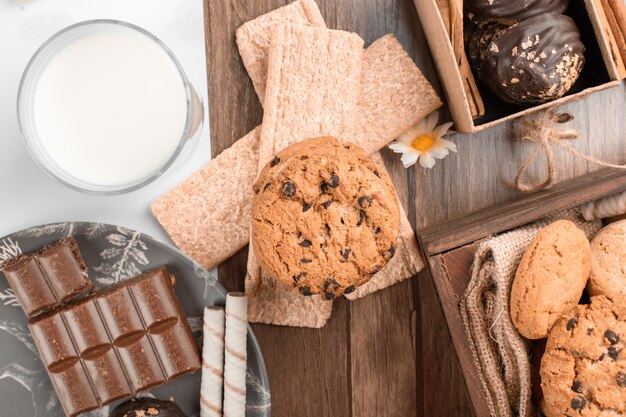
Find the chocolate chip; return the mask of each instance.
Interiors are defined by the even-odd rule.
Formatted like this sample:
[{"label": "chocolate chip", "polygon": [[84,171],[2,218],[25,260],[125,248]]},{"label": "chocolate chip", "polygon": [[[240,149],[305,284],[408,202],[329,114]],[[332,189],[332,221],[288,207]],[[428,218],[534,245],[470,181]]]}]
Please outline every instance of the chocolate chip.
[{"label": "chocolate chip", "polygon": [[341,254],[344,259],[344,260],[348,260],[349,255],[351,251],[351,249],[349,248],[345,248],[343,252]]},{"label": "chocolate chip", "polygon": [[375,233],[376,235],[380,234],[381,230],[381,229],[380,227],[376,227],[375,229]]},{"label": "chocolate chip", "polygon": [[616,375],[616,379],[618,386],[622,387],[626,387],[626,373],[622,371],[618,371]]},{"label": "chocolate chip", "polygon": [[320,190],[322,194],[324,194],[328,193],[329,189],[329,187],[327,183],[326,182],[322,182],[320,186]]},{"label": "chocolate chip", "polygon": [[587,328],[587,335],[591,335],[593,331],[593,328]]},{"label": "chocolate chip", "polygon": [[581,410],[586,406],[587,400],[581,395],[574,397],[571,402],[571,408],[575,410]]},{"label": "chocolate chip", "polygon": [[396,249],[394,245],[391,245],[391,246],[388,251],[389,252],[389,256],[391,259],[394,255],[396,251]]},{"label": "chocolate chip", "polygon": [[351,285],[346,288],[345,289],[343,293],[345,294],[349,294],[355,291],[356,287],[355,285]]},{"label": "chocolate chip", "polygon": [[281,160],[280,159],[278,156],[275,156],[271,162],[270,165],[270,167],[273,167],[280,163]]},{"label": "chocolate chip", "polygon": [[300,290],[302,295],[307,296],[311,296],[312,294],[312,293],[309,287],[302,287]]},{"label": "chocolate chip", "polygon": [[328,200],[324,202],[321,205],[326,209],[331,205],[333,201],[332,200]]},{"label": "chocolate chip", "polygon": [[367,208],[371,206],[373,200],[371,196],[362,196],[358,198],[358,204],[363,208]]},{"label": "chocolate chip", "polygon": [[612,345],[613,345],[617,344],[620,340],[620,336],[614,332],[610,330],[606,330],[604,333],[604,338]]},{"label": "chocolate chip", "polygon": [[360,226],[363,223],[365,216],[363,211],[359,211],[359,218],[356,224],[356,226]]},{"label": "chocolate chip", "polygon": [[576,326],[577,322],[577,317],[572,317],[567,321],[566,328],[569,332],[570,331]]},{"label": "chocolate chip", "polygon": [[287,181],[282,184],[282,194],[288,197],[290,197],[294,196],[296,192],[296,188],[295,184],[289,181]]},{"label": "chocolate chip", "polygon": [[335,298],[335,295],[332,293],[328,293],[324,295],[324,299],[327,300],[331,300]]},{"label": "chocolate chip", "polygon": [[619,351],[615,348],[613,347],[609,347],[608,350],[608,355],[611,359],[616,360],[617,360],[619,353]]},{"label": "chocolate chip", "polygon": [[312,260],[311,259],[303,258],[299,260],[301,261],[300,262],[304,264],[307,264],[312,262]]},{"label": "chocolate chip", "polygon": [[578,380],[574,380],[571,388],[574,392],[581,393],[582,391],[582,383],[579,381]]},{"label": "chocolate chip", "polygon": [[302,212],[305,212],[309,210],[310,208],[311,210],[312,204],[307,203],[303,203],[302,206]]},{"label": "chocolate chip", "polygon": [[332,188],[336,188],[339,184],[340,180],[338,176],[333,172],[331,174],[330,182],[327,184]]},{"label": "chocolate chip", "polygon": [[326,291],[328,290],[330,286],[333,286],[334,289],[338,288],[339,286],[338,282],[333,278],[329,278],[324,282],[323,286],[323,290]]},{"label": "chocolate chip", "polygon": [[267,190],[271,184],[271,182],[266,183],[263,187],[263,191]]},{"label": "chocolate chip", "polygon": [[302,247],[309,248],[312,244],[311,240],[305,239],[303,241],[298,244]]},{"label": "chocolate chip", "polygon": [[374,169],[376,170],[373,170],[373,172],[377,177],[381,178],[381,176],[378,170]]},{"label": "chocolate chip", "polygon": [[300,272],[292,277],[295,282],[297,282],[302,278],[306,276],[307,276],[307,272]]}]

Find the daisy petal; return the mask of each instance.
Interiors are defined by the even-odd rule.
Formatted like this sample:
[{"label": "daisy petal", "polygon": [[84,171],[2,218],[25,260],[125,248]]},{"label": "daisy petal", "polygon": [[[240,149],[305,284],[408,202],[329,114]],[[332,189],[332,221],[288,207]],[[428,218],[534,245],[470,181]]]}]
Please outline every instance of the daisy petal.
[{"label": "daisy petal", "polygon": [[456,144],[448,140],[442,139],[440,139],[436,142],[438,142],[438,145],[443,147],[451,151],[456,153],[457,152],[457,148]]},{"label": "daisy petal", "polygon": [[429,151],[432,156],[438,159],[442,159],[443,158],[449,154],[449,150],[447,148],[443,147],[437,147],[439,148],[432,149]]},{"label": "daisy petal", "polygon": [[401,134],[395,141],[397,143],[403,143],[409,145],[412,141],[414,137],[409,131],[406,132]]},{"label": "daisy petal", "polygon": [[448,122],[443,124],[436,127],[434,131],[434,136],[440,138],[443,136],[447,134],[448,130],[452,127],[453,123],[452,122]]},{"label": "daisy petal", "polygon": [[431,169],[435,164],[435,160],[431,154],[429,153],[424,153],[423,155],[422,153],[420,160],[420,164],[422,167]]},{"label": "daisy petal", "polygon": [[401,142],[396,141],[388,145],[388,148],[395,152],[396,153],[400,153],[409,152],[413,150],[413,148]]},{"label": "daisy petal", "polygon": [[406,153],[401,157],[401,161],[402,161],[404,167],[407,168],[413,165],[417,162],[420,155],[418,152],[412,152],[410,153]]},{"label": "daisy petal", "polygon": [[429,114],[425,120],[425,125],[426,131],[431,132],[435,129],[438,119],[439,115],[436,111],[430,114]]}]

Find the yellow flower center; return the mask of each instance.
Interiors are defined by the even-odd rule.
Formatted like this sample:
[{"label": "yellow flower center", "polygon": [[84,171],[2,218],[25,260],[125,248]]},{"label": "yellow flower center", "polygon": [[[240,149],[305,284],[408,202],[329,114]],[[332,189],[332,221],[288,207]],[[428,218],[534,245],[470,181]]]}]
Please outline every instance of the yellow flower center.
[{"label": "yellow flower center", "polygon": [[411,144],[413,148],[419,151],[426,151],[435,143],[435,139],[432,134],[426,133],[415,137]]}]

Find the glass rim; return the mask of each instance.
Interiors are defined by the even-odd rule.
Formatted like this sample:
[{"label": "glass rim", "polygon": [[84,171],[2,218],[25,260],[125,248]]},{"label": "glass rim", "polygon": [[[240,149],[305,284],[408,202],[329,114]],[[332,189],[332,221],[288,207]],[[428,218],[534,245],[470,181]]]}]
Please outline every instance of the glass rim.
[{"label": "glass rim", "polygon": [[[28,151],[37,164],[49,175],[57,181],[70,188],[87,194],[104,196],[109,195],[118,195],[135,191],[151,183],[161,176],[177,159],[188,140],[192,139],[193,103],[192,86],[180,62],[168,46],[159,38],[147,30],[132,23],[115,19],[91,19],[75,23],[60,30],[45,40],[37,49],[28,62],[22,74],[18,89],[17,100],[17,116],[20,133]],[[22,103],[24,99],[24,89],[28,83],[36,83],[39,76],[31,77],[32,71],[37,64],[40,57],[54,42],[73,31],[83,27],[102,24],[118,25],[138,32],[155,42],[170,59],[176,68],[183,84],[187,107],[186,112],[185,125],[177,146],[168,161],[151,174],[138,182],[134,182],[129,185],[109,186],[94,186],[94,188],[87,188],[60,177],[49,164],[42,161],[34,147],[35,142],[40,142],[38,135],[31,137],[26,133]],[[58,172],[64,170],[57,168]],[[68,174],[69,178],[75,178]]]}]

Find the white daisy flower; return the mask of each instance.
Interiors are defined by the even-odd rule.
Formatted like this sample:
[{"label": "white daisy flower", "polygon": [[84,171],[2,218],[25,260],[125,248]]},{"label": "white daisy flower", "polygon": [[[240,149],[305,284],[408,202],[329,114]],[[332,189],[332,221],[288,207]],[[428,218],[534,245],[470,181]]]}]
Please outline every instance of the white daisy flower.
[{"label": "white daisy flower", "polygon": [[441,159],[448,155],[450,151],[457,152],[457,146],[452,142],[442,138],[453,124],[451,122],[436,126],[438,119],[438,112],[433,112],[428,116],[399,137],[395,141],[388,146],[393,152],[402,154],[401,160],[405,168],[412,166],[419,160],[421,166],[425,168],[432,168],[435,163],[435,158]]}]

